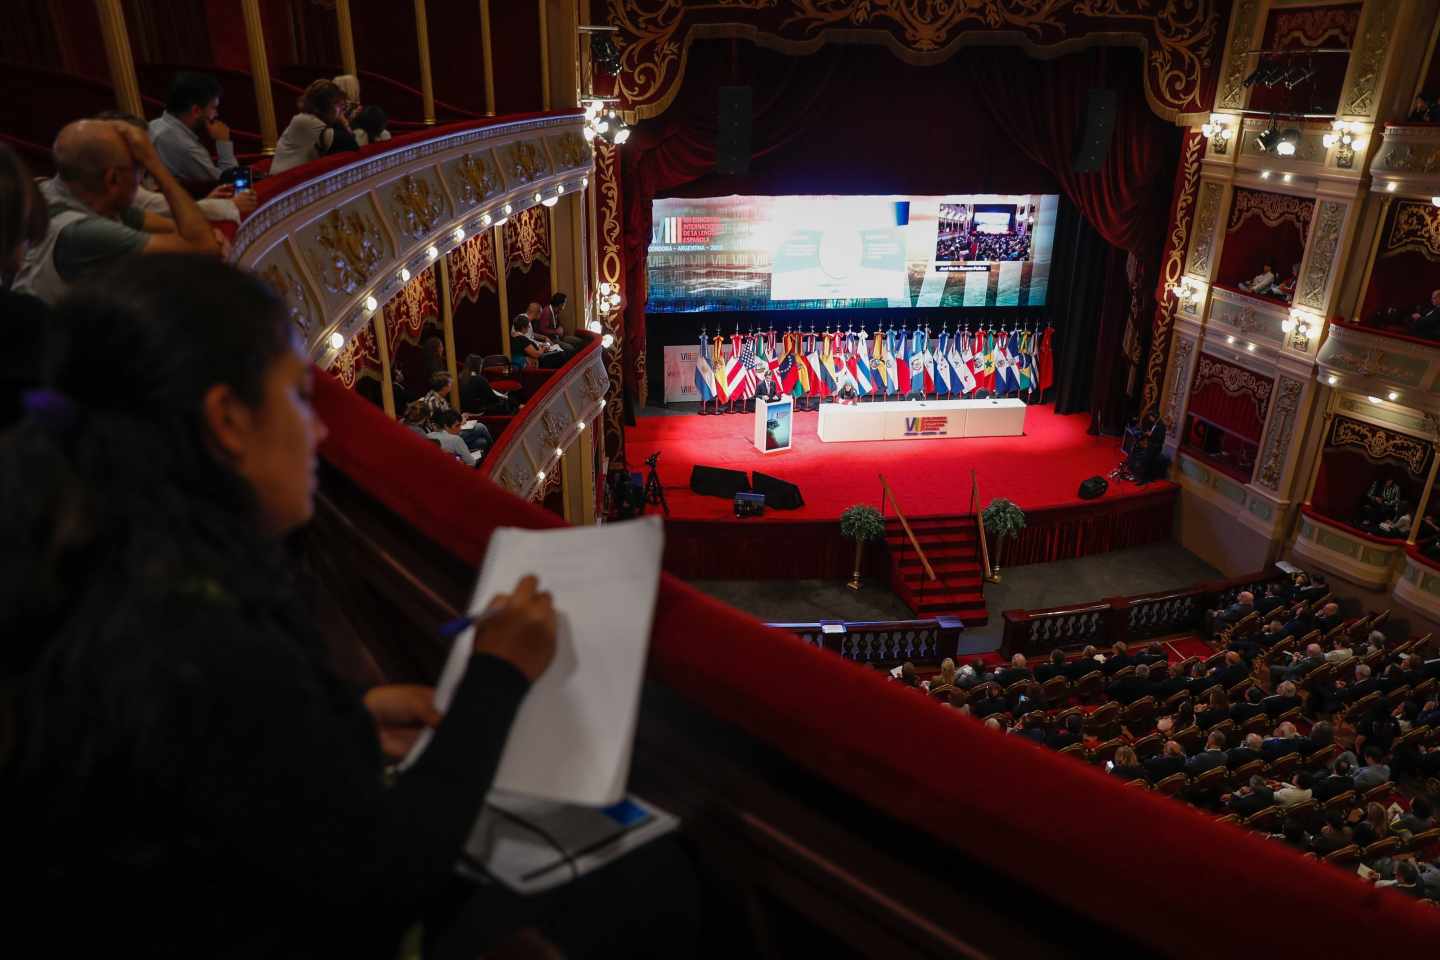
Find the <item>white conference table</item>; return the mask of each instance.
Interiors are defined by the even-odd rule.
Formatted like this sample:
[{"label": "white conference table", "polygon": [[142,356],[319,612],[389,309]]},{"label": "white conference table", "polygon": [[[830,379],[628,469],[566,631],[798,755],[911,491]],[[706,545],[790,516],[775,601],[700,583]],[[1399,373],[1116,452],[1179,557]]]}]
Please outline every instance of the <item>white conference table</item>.
[{"label": "white conference table", "polygon": [[889,401],[859,403],[851,405],[834,403],[821,405],[817,432],[820,440],[827,442],[843,442],[908,439],[948,439],[974,437],[1018,436],[1023,434],[1027,404],[1017,399],[972,399],[964,400]]}]

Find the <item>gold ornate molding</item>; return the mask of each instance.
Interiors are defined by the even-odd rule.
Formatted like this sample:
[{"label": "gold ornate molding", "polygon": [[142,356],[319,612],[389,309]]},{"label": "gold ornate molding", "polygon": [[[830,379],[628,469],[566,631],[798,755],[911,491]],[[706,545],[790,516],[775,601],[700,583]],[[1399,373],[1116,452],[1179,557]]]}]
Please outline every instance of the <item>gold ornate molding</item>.
[{"label": "gold ornate molding", "polygon": [[445,212],[444,197],[431,183],[428,177],[407,174],[398,181],[390,193],[395,204],[392,209],[398,231],[414,241],[429,233]]},{"label": "gold ornate molding", "polygon": [[362,211],[334,209],[321,221],[314,242],[320,249],[306,251],[315,275],[332,295],[345,296],[357,293],[374,275],[378,266],[386,257],[384,239],[378,225],[370,215]]},{"label": "gold ornate molding", "polygon": [[553,171],[542,147],[537,143],[521,140],[501,149],[506,159],[505,173],[508,180],[513,183],[528,184],[549,175]]},{"label": "gold ornate molding", "polygon": [[[615,147],[602,142],[597,145],[595,175],[597,226],[598,282],[607,284],[624,295],[623,223],[620,208],[618,157]],[[621,399],[623,376],[623,346],[626,342],[623,310],[614,310],[599,315],[604,331],[614,338],[612,348],[606,351],[606,365],[609,387],[605,412],[605,451],[612,464],[619,466],[624,464],[623,406]]]},{"label": "gold ornate molding", "polygon": [[1287,451],[1294,434],[1295,419],[1304,385],[1299,381],[1282,375],[1277,380],[1276,397],[1268,434],[1262,446],[1260,465],[1255,478],[1257,484],[1278,493]]},{"label": "gold ornate molding", "polygon": [[1174,360],[1172,364],[1173,378],[1170,384],[1170,390],[1165,419],[1170,437],[1175,438],[1180,427],[1179,423],[1183,398],[1188,395],[1189,366],[1195,345],[1195,339],[1181,336],[1176,339]]},{"label": "gold ornate molding", "polygon": [[1220,205],[1223,195],[1223,185],[1215,181],[1204,181],[1201,186],[1196,208],[1195,228],[1186,272],[1206,277],[1210,275],[1212,255]]},{"label": "gold ornate molding", "polygon": [[1207,383],[1218,383],[1225,393],[1232,395],[1248,395],[1255,405],[1258,418],[1263,424],[1268,410],[1273,389],[1273,381],[1249,370],[1210,356],[1202,352],[1199,358],[1191,394]]},{"label": "gold ornate molding", "polygon": [[1395,460],[1404,464],[1413,476],[1424,478],[1434,449],[1430,442],[1370,424],[1344,417],[1336,417],[1332,424],[1329,445],[1337,448],[1352,447],[1360,449],[1366,458],[1372,461]]},{"label": "gold ornate molding", "polygon": [[558,165],[563,168],[588,167],[593,159],[593,152],[582,135],[571,131],[551,140],[553,154]]},{"label": "gold ornate molding", "polygon": [[1397,202],[1389,235],[1385,238],[1381,256],[1389,256],[1408,251],[1420,252],[1427,260],[1440,261],[1440,209],[1428,202],[1403,200]]},{"label": "gold ornate molding", "polygon": [[493,155],[489,150],[464,153],[455,163],[455,172],[458,178],[457,203],[463,207],[472,207],[485,201],[500,189],[497,169]]},{"label": "gold ornate molding", "polygon": [[1248,93],[1243,81],[1253,68],[1248,52],[1251,48],[1260,4],[1257,0],[1241,0],[1233,9],[1231,20],[1231,38],[1226,54],[1226,70],[1221,80],[1215,105],[1217,109],[1242,110],[1246,105]]},{"label": "gold ornate molding", "polygon": [[1365,4],[1361,37],[1352,50],[1350,69],[1346,88],[1342,93],[1340,114],[1356,116],[1372,116],[1376,108],[1376,96],[1380,82],[1386,52],[1398,13],[1402,5],[1398,0]]},{"label": "gold ornate molding", "polygon": [[1308,245],[1307,254],[1308,260],[1303,272],[1300,288],[1295,298],[1297,304],[1324,313],[1326,306],[1326,292],[1333,269],[1348,208],[1344,203],[1326,200],[1320,202]]},{"label": "gold ornate molding", "polygon": [[1229,219],[1227,225],[1227,233],[1236,231],[1246,220],[1257,215],[1265,225],[1272,228],[1287,225],[1296,226],[1303,242],[1315,207],[1315,202],[1312,198],[1273,193],[1237,187],[1233,193]]},{"label": "gold ornate molding", "polygon": [[260,277],[270,285],[283,299],[289,319],[301,332],[307,344],[311,339],[316,314],[309,294],[304,284],[291,269],[276,262],[270,262],[260,272]]}]

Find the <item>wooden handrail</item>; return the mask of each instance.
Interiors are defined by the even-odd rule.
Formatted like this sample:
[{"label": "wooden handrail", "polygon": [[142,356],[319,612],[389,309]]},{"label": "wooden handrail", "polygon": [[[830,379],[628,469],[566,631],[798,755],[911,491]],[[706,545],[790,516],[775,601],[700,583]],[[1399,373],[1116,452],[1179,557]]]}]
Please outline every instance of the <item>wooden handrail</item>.
[{"label": "wooden handrail", "polygon": [[892,489],[883,475],[879,474],[879,478],[883,488],[882,503],[882,514],[883,512],[885,499],[895,506],[898,518],[911,544],[915,549],[929,580],[933,581],[937,579],[932,567],[906,519]]},{"label": "wooden handrail", "polygon": [[988,555],[988,543],[985,527],[979,506],[978,482],[975,470],[972,469],[971,511],[976,516],[984,579],[988,582],[994,582],[994,575]]}]

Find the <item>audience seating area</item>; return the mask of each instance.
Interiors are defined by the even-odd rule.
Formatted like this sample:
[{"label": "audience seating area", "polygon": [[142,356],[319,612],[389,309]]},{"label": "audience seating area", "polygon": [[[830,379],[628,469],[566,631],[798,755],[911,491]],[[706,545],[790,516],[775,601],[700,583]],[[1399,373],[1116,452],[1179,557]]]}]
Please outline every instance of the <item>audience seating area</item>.
[{"label": "audience seating area", "polygon": [[1436,903],[1440,895],[1440,727],[1440,643],[1432,636],[1395,638],[1388,609],[1324,625],[1339,616],[1327,588],[1299,576],[1256,579],[1264,588],[1257,609],[1254,591],[1237,587],[1220,595],[1208,641],[1192,633],[1132,647],[1121,641],[1100,652],[1089,644],[1077,654],[1058,649],[1037,665],[1020,654],[994,665],[982,657],[957,669],[949,661],[927,683],[908,665],[895,680],[1012,736],[1023,737],[1118,776],[1132,787],[1185,801],[1227,822],[1280,840],[1309,855]]}]

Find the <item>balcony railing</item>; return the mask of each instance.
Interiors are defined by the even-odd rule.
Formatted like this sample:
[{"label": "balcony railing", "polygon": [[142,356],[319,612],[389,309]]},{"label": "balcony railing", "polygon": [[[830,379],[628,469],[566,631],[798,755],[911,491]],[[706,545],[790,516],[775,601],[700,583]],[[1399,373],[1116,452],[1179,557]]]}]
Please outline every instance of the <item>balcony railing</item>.
[{"label": "balcony railing", "polygon": [[1394,402],[1421,409],[1440,409],[1440,344],[1407,335],[1382,331],[1338,318],[1331,321],[1327,338],[1319,351],[1317,376],[1321,382],[1338,390],[1387,399],[1395,392]]}]

